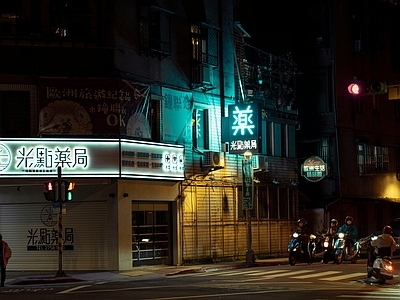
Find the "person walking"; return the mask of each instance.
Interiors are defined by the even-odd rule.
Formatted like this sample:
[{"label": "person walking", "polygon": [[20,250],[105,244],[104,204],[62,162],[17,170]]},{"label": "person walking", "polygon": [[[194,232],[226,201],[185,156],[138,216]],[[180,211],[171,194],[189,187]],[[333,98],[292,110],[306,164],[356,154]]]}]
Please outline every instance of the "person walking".
[{"label": "person walking", "polygon": [[6,277],[6,267],[8,263],[8,260],[11,258],[12,252],[7,242],[4,241],[1,234],[0,235],[0,257],[1,277],[1,287],[4,287],[4,285]]}]

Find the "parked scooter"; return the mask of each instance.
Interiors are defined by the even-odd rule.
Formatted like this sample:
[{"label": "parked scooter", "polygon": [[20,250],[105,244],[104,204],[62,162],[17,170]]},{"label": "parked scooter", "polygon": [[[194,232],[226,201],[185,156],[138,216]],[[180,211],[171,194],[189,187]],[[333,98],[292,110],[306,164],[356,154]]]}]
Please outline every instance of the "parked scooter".
[{"label": "parked scooter", "polygon": [[367,264],[367,278],[375,277],[379,284],[384,284],[388,280],[393,279],[394,267],[392,263],[391,256],[391,251],[390,247],[384,248],[378,248],[378,254],[374,262],[371,262],[372,257],[370,254],[370,252],[375,250],[375,247],[372,246],[370,242],[378,237],[372,235],[362,239],[358,240],[360,247],[366,246],[368,255]]},{"label": "parked scooter", "polygon": [[[306,261],[306,256],[304,252],[303,254],[302,243],[302,239],[301,235],[297,232],[293,232],[292,237],[288,245],[289,259],[289,264],[293,266],[299,261],[307,262]],[[313,235],[310,235],[310,241],[307,248],[308,250],[308,254],[311,260],[307,263],[311,263],[313,260],[313,254],[315,251],[315,242],[312,242],[313,238]]]},{"label": "parked scooter", "polygon": [[335,243],[334,250],[334,261],[336,264],[340,264],[344,261],[351,261],[353,264],[357,262],[359,255],[360,250],[359,243],[358,241],[354,243],[350,250],[349,243],[349,241],[345,241],[350,239],[348,235],[342,232],[338,233],[338,237]]}]

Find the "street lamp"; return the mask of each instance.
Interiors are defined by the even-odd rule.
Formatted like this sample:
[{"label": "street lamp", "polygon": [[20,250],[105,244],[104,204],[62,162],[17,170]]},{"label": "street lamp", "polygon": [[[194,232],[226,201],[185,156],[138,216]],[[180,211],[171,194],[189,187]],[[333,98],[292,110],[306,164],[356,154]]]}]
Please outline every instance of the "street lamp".
[{"label": "street lamp", "polygon": [[242,164],[242,173],[243,171],[242,178],[242,201],[243,199],[242,205],[242,209],[246,210],[247,230],[247,241],[246,262],[251,263],[255,262],[254,253],[252,249],[252,243],[251,220],[251,211],[253,207],[253,177],[252,156],[252,152],[248,150],[244,154]]}]

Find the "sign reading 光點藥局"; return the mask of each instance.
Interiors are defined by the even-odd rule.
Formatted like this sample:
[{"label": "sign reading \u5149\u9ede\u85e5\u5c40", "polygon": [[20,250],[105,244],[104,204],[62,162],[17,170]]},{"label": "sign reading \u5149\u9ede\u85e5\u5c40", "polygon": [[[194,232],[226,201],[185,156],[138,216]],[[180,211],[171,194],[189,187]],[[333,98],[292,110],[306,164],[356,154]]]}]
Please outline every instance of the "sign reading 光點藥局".
[{"label": "sign reading \u5149\u9ede\u85e5\u5c40", "polygon": [[57,169],[61,166],[63,177],[122,177],[181,180],[184,178],[184,155],[182,146],[128,140],[112,139],[69,139],[33,138],[31,139],[0,139],[0,178],[9,178],[52,177],[57,175]]}]

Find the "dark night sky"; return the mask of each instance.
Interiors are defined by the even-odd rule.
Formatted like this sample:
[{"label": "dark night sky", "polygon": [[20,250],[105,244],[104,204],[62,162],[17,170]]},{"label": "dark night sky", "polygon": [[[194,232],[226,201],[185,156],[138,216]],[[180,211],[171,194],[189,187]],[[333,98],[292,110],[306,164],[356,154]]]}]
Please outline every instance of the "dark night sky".
[{"label": "dark night sky", "polygon": [[252,37],[246,40],[247,43],[260,49],[275,55],[282,55],[288,52],[302,52],[302,40],[308,29],[310,24],[310,19],[308,15],[306,18],[306,10],[300,3],[280,2],[264,2],[260,8],[260,1],[254,0],[240,0],[239,19],[243,27]]}]

